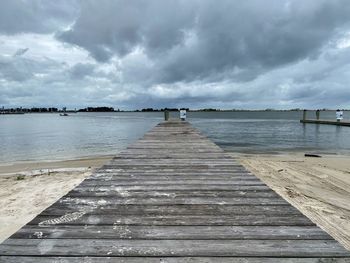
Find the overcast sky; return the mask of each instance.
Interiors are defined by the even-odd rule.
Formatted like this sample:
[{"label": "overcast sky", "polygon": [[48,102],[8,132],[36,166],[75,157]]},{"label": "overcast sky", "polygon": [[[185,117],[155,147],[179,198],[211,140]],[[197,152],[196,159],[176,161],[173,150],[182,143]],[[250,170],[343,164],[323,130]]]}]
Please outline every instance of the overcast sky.
[{"label": "overcast sky", "polygon": [[343,107],[350,108],[350,0],[297,0],[293,1],[279,0],[247,0],[243,1],[225,0],[126,0],[122,1],[114,0],[59,0],[0,0],[0,106],[55,106],[59,107],[112,106],[116,108],[129,109],[148,107],[181,107],[200,108],[209,107],[229,109],[236,108],[333,108]]}]

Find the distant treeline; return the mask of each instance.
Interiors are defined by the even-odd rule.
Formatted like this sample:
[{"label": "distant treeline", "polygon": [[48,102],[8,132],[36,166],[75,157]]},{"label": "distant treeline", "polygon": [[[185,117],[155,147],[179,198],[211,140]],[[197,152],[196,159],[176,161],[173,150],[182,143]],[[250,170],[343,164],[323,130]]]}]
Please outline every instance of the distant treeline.
[{"label": "distant treeline", "polygon": [[[20,107],[14,108],[10,108],[0,107],[0,114],[13,113],[46,113],[69,112],[151,112],[178,111],[183,109],[187,111],[200,112],[245,112],[250,111],[248,112],[265,111],[278,111],[282,112],[287,111],[303,111],[303,109],[297,108],[282,110],[274,109],[270,108],[257,110],[237,109],[229,109],[227,110],[211,108],[194,109],[190,110],[189,108],[159,108],[161,109],[153,108],[146,108],[134,110],[129,110],[123,111],[125,110],[116,109],[112,107],[102,107],[89,107],[78,109],[69,109],[69,110],[64,107],[61,109],[54,107],[38,107],[26,108]],[[335,110],[333,109],[328,109],[324,108],[320,111],[324,111]],[[343,111],[347,111],[347,109],[342,109]]]},{"label": "distant treeline", "polygon": [[117,109],[116,111],[113,107],[88,107],[86,108],[77,110],[80,112],[115,112],[115,111],[119,112],[121,110]]},{"label": "distant treeline", "polygon": [[46,113],[67,112],[117,112],[121,111],[118,109],[116,110],[112,107],[90,107],[79,109],[70,110],[66,110],[66,108],[59,109],[55,107],[51,107],[47,108],[43,107],[21,108],[23,107],[15,108],[6,108],[2,107],[1,109],[0,107],[0,113]]},{"label": "distant treeline", "polygon": [[179,108],[181,109],[175,108],[166,108],[158,109],[148,108],[144,108],[140,110],[136,110],[136,112],[158,112],[171,111],[175,111],[184,110],[182,109],[189,111],[189,108]]},{"label": "distant treeline", "polygon": [[36,107],[28,108],[21,108],[23,107],[15,108],[4,108],[4,107],[0,109],[0,112],[7,113],[27,113],[34,112],[32,113],[47,112],[59,112],[58,108],[53,107],[47,108]]}]

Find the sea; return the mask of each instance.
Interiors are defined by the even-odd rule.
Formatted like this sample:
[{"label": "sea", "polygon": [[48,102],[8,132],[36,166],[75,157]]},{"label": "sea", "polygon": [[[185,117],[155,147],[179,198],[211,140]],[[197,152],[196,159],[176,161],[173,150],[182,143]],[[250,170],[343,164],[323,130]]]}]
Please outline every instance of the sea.
[{"label": "sea", "polygon": [[[0,163],[10,163],[32,161],[44,161],[65,160],[116,154],[163,120],[163,112],[127,112],[93,113],[72,113],[65,117],[55,113],[35,113],[19,115],[0,115]],[[350,154],[350,127],[346,127],[327,125],[301,124],[299,121],[302,116],[302,111],[248,111],[222,112],[188,112],[187,118],[190,123],[217,144],[225,150],[239,154],[273,154],[295,152],[326,154]],[[335,119],[335,111],[321,112],[321,119]],[[315,118],[315,112],[309,111],[308,118]],[[350,119],[350,112],[345,112],[344,119]],[[177,117],[178,113],[173,112],[171,117]]]}]

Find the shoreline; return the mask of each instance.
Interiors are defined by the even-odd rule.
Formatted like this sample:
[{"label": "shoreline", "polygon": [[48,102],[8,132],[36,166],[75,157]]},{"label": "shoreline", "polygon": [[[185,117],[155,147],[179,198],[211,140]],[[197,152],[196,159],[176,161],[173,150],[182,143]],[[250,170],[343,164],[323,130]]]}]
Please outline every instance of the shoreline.
[{"label": "shoreline", "polygon": [[17,163],[0,165],[0,243],[6,239],[52,204],[79,184],[86,178],[92,174],[95,169],[108,162],[113,156],[108,155],[106,156],[98,156],[91,158],[82,158],[73,160],[55,161],[45,161]]},{"label": "shoreline", "polygon": [[63,171],[66,169],[70,170],[71,169],[76,169],[88,167],[96,168],[102,165],[114,157],[116,155],[97,155],[95,156],[81,157],[64,160],[48,160],[28,161],[24,161],[8,162],[0,163],[0,176],[9,176],[19,174],[21,174],[32,171],[48,170],[53,171]]}]

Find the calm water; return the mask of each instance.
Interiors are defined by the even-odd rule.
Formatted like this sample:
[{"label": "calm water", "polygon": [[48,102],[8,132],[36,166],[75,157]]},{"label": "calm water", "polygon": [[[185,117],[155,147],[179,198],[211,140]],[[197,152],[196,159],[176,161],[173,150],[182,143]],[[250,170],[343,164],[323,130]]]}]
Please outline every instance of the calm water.
[{"label": "calm water", "polygon": [[[350,127],[345,127],[326,125],[315,125],[313,124],[303,125],[299,121],[302,116],[302,112],[223,112],[218,115],[212,112],[208,113],[193,113],[193,124],[219,145],[226,150],[242,153],[273,153],[289,151],[299,151],[323,153],[337,153],[350,154]],[[321,119],[335,119],[335,112],[321,112]],[[313,111],[307,114],[309,118],[314,118],[315,114]],[[344,118],[350,118],[350,113],[346,112]]]},{"label": "calm water", "polygon": [[[164,118],[162,113],[78,113],[64,118],[56,114],[0,115],[0,163],[18,161],[41,160],[58,160],[116,153],[141,136]],[[323,153],[350,153],[350,128],[322,125],[303,125],[299,123],[301,112],[193,112],[188,114],[189,121],[215,142],[227,150],[242,153],[256,152],[261,153],[269,153],[298,150]],[[334,112],[321,112],[321,118],[334,119]]]}]

